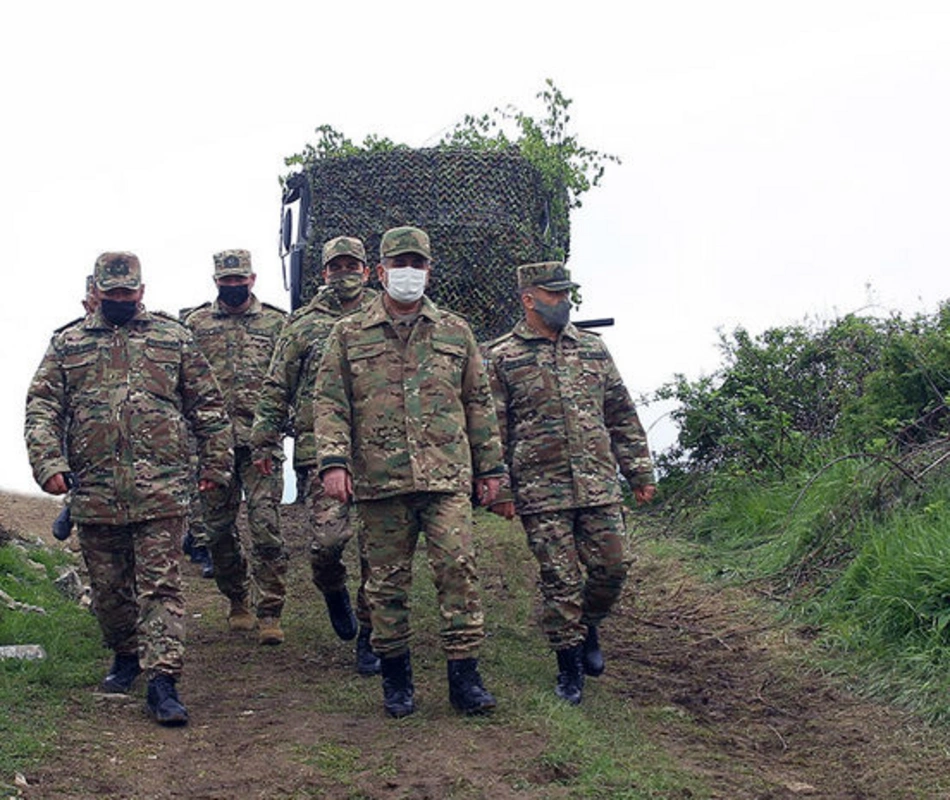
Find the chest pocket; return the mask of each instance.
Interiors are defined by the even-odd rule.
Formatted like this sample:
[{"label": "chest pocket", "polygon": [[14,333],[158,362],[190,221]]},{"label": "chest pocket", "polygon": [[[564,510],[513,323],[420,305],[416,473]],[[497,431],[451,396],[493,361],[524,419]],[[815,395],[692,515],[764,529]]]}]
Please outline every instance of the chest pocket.
[{"label": "chest pocket", "polygon": [[468,352],[464,344],[455,341],[432,339],[433,358],[425,365],[427,369],[434,368],[432,372],[440,372],[454,384],[460,379]]},{"label": "chest pocket", "polygon": [[176,397],[180,371],[181,357],[181,352],[177,342],[167,342],[159,340],[147,340],[144,350],[143,376],[146,390],[157,396],[169,399]]},{"label": "chest pocket", "polygon": [[97,389],[100,383],[99,365],[99,351],[95,343],[90,343],[85,345],[69,348],[64,355],[62,362],[67,390],[70,394],[80,392]]}]

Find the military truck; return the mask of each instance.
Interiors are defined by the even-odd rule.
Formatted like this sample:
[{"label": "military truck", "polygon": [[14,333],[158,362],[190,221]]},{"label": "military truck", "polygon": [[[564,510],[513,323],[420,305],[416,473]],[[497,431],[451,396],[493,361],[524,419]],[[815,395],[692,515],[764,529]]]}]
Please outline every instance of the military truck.
[{"label": "military truck", "polygon": [[306,304],[320,285],[322,244],[337,235],[357,236],[364,241],[371,267],[375,262],[382,233],[393,226],[412,225],[426,229],[432,241],[434,267],[427,293],[436,303],[465,315],[479,341],[486,341],[508,331],[522,313],[516,291],[516,264],[566,258],[569,251],[569,229],[551,219],[551,194],[545,190],[539,171],[514,147],[503,150],[477,150],[454,147],[416,149],[402,148],[381,152],[310,160],[285,180],[282,202],[280,255],[293,309]]}]

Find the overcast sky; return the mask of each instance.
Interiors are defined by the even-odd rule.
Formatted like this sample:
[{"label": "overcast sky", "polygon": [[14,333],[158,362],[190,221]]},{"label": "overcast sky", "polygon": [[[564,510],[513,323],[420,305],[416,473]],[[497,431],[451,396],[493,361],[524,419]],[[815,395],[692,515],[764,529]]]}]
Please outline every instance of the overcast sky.
[{"label": "overcast sky", "polygon": [[[21,435],[25,392],[53,330],[79,314],[84,277],[103,250],[129,249],[142,258],[147,307],[171,311],[212,298],[212,252],[237,246],[252,250],[260,298],[288,308],[277,251],[282,160],[315,139],[314,128],[328,123],[357,141],[373,132],[416,147],[433,144],[467,113],[481,114],[508,103],[542,116],[536,96],[550,77],[573,102],[571,126],[583,145],[621,157],[573,215],[570,267],[583,287],[582,317],[614,316],[618,324],[603,335],[633,393],[649,392],[679,372],[693,378],[718,366],[717,330],[752,330],[866,309],[882,314],[932,312],[950,293],[948,218],[950,175],[950,7],[941,2],[701,2],[634,2],[324,3],[167,2],[150,6],[126,2],[54,2],[8,7],[0,31],[3,123],[0,127],[0,247],[5,279],[0,344],[5,381],[0,432],[0,488],[35,492]],[[666,446],[673,433],[662,421],[650,433],[654,448]],[[643,420],[650,425],[663,409],[643,408]]]}]

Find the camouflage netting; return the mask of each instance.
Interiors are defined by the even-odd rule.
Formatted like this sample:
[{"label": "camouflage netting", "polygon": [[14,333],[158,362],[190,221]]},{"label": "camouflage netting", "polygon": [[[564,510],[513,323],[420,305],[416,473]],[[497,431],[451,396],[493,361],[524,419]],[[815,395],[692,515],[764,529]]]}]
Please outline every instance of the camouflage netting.
[{"label": "camouflage netting", "polygon": [[418,149],[317,160],[305,167],[313,192],[302,296],[305,303],[320,284],[320,255],[323,242],[338,235],[356,235],[364,240],[371,267],[377,263],[380,237],[387,228],[414,224],[430,234],[434,264],[427,294],[440,305],[464,314],[481,342],[506,332],[520,316],[520,304],[516,295],[516,265],[568,255],[569,231],[553,231],[548,224],[548,204],[538,171],[514,149],[500,153],[459,149]]}]

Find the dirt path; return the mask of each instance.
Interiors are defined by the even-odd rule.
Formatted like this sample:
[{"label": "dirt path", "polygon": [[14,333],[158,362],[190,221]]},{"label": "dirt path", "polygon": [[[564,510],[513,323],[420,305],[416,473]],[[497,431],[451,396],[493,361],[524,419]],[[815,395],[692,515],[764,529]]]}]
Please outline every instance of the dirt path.
[{"label": "dirt path", "polygon": [[[285,507],[292,559],[291,602],[286,615],[287,642],[279,648],[260,648],[253,637],[232,636],[225,630],[225,602],[191,564],[185,569],[190,610],[188,662],[182,693],[194,721],[186,729],[160,729],[141,713],[142,689],[130,698],[77,697],[54,757],[32,776],[26,798],[570,798],[572,793],[536,759],[546,745],[540,734],[506,724],[503,706],[491,720],[460,720],[445,701],[443,663],[437,657],[415,663],[417,691],[424,700],[417,715],[397,722],[382,717],[378,679],[357,677],[352,668],[352,647],[334,639],[320,614],[311,613],[317,598],[306,577],[305,542],[294,507]],[[604,641],[610,667],[594,688],[643,711],[637,726],[688,770],[701,775],[716,799],[826,798],[836,800],[950,797],[950,760],[947,731],[932,731],[894,710],[861,701],[788,660],[787,652],[806,647],[789,632],[771,628],[747,609],[742,598],[695,583],[673,561],[642,558],[616,617],[605,626]],[[10,501],[0,499],[0,524],[10,512]],[[421,641],[417,652],[436,651],[433,641]],[[500,577],[487,575],[486,587]]]}]

